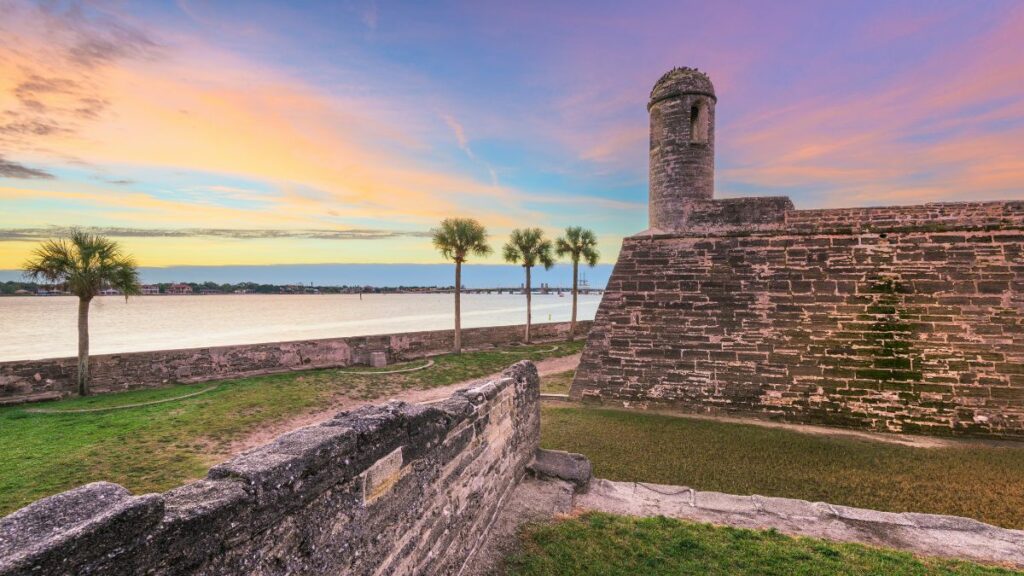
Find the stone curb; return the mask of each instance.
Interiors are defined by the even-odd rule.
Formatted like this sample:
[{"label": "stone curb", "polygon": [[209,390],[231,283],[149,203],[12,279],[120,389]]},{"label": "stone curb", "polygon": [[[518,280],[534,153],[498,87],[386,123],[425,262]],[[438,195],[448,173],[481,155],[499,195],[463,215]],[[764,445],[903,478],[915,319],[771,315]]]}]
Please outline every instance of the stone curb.
[{"label": "stone curb", "polygon": [[889,547],[926,555],[960,558],[976,561],[1024,567],[1024,531],[997,527],[970,518],[909,512],[897,513],[785,498],[756,495],[744,496],[694,490],[689,487],[593,479],[586,493],[577,495],[573,505],[579,509],[637,516],[667,516],[687,520],[754,529],[776,529],[787,534]]},{"label": "stone curb", "polygon": [[548,400],[569,401],[569,394],[545,393],[540,393],[540,400]]}]

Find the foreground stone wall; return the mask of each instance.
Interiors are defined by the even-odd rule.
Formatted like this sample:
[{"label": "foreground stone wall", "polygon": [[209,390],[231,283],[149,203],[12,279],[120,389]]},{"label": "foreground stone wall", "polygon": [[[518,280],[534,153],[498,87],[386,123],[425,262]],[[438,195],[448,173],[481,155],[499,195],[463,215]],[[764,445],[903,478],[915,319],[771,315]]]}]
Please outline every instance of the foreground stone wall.
[{"label": "foreground stone wall", "polygon": [[503,502],[521,479],[539,444],[539,380],[533,364],[523,361],[506,370],[500,378],[428,406],[395,403],[340,414],[326,423],[294,431],[211,469],[207,478],[165,493],[133,496],[116,484],[96,483],[38,501],[0,520],[0,575],[133,574],[167,575],[388,574],[458,574],[480,545]]},{"label": "foreground stone wall", "polygon": [[[453,348],[454,330],[443,330],[341,338],[103,355],[91,356],[91,390],[97,393],[163,386],[174,383],[184,383],[305,369],[368,364],[370,352],[381,351],[386,353],[389,363],[445,353]],[[75,393],[76,358],[0,362],[0,402],[50,398]],[[484,348],[522,342],[524,325],[463,329],[463,344],[465,349]],[[569,335],[570,323],[534,324],[531,330],[533,340],[564,339]],[[578,322],[577,334],[586,334],[591,322]]]},{"label": "foreground stone wall", "polygon": [[757,414],[786,420],[912,432],[1024,436],[1024,202],[988,202],[859,209],[787,211],[776,224],[708,219],[705,225],[675,234],[639,235],[626,239],[598,312],[570,395],[577,399],[641,407],[666,406],[691,411]]}]

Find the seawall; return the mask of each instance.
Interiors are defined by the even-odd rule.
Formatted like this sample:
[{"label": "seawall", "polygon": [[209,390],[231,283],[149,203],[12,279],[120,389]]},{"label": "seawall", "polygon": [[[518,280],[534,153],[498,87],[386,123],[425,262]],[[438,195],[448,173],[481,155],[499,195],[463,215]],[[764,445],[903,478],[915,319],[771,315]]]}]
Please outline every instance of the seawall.
[{"label": "seawall", "polygon": [[101,482],[42,499],[0,520],[0,576],[89,574],[214,575],[338,574],[369,575],[458,574],[486,537],[493,518],[522,477],[540,443],[539,377],[532,363],[523,361],[507,369],[499,379],[457,393],[444,401],[425,406],[394,403],[345,412],[322,424],[297,430],[212,468],[204,479],[161,494],[132,496],[120,485]]},{"label": "seawall", "polygon": [[[385,352],[389,363],[415,359],[450,352],[454,341],[454,329],[338,338],[100,355],[90,356],[91,390],[98,393],[158,387],[176,383],[187,383],[306,369],[341,367],[368,363],[371,352]],[[52,359],[0,362],[0,404],[65,396],[75,393],[76,357]],[[524,334],[523,325],[463,329],[463,349],[481,349],[521,342]],[[565,339],[569,333],[570,323],[545,323],[532,325],[532,338],[536,341]],[[577,322],[577,334],[584,337],[591,325],[590,321]]]}]

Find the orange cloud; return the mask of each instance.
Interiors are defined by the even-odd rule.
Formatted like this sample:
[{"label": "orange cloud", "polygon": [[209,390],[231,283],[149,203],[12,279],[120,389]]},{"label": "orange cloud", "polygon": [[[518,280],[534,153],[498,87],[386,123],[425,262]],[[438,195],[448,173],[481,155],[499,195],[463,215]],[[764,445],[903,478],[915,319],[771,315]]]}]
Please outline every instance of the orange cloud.
[{"label": "orange cloud", "polygon": [[[143,169],[184,170],[242,177],[271,184],[278,192],[266,200],[273,204],[272,212],[237,210],[226,212],[207,205],[198,213],[191,201],[155,200],[145,194],[111,194],[103,201],[95,193],[61,192],[66,183],[56,183],[41,195],[69,193],[80,200],[111,205],[110,216],[120,207],[145,220],[164,221],[172,214],[184,226],[222,217],[245,221],[273,219],[282,225],[336,225],[352,219],[378,219],[424,225],[455,213],[472,215],[495,227],[510,227],[522,221],[544,220],[543,215],[523,209],[514,193],[484,179],[427,167],[432,115],[407,112],[413,107],[375,96],[362,97],[327,94],[296,79],[222,52],[193,38],[165,46],[149,39],[149,32],[132,34],[141,48],[126,54],[90,52],[87,63],[75,55],[85,36],[103,34],[91,29],[67,36],[47,37],[41,30],[54,26],[60,15],[21,8],[0,32],[12,34],[15,41],[0,48],[0,110],[7,110],[26,126],[0,131],[19,158],[47,164],[69,160],[95,166],[130,166]],[[18,87],[28,85],[35,101],[17,97]],[[82,110],[84,101],[96,103],[95,110]]]}]

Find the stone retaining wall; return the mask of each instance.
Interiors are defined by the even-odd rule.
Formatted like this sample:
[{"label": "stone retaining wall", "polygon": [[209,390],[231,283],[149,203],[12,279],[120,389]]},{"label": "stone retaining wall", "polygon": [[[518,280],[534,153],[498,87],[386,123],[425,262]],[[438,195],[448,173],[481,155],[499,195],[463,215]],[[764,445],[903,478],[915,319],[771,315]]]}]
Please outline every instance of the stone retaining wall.
[{"label": "stone retaining wall", "polygon": [[502,377],[429,406],[395,403],[343,413],[322,424],[297,430],[212,468],[207,478],[161,494],[133,496],[117,484],[95,483],[38,501],[0,520],[0,576],[89,574],[210,575],[344,574],[365,575],[459,574],[487,534],[491,522],[520,479],[539,445],[539,380],[535,366],[523,361],[505,371]]},{"label": "stone retaining wall", "polygon": [[571,391],[572,398],[632,406],[667,406],[689,411],[756,414],[791,421],[871,428],[891,431],[1024,437],[1024,202],[987,202],[856,209],[789,211],[777,229],[768,229],[756,222],[743,229],[700,227],[672,234],[643,234],[626,239],[598,312]]},{"label": "stone retaining wall", "polygon": [[[173,383],[185,383],[304,369],[369,364],[371,352],[384,351],[389,363],[420,358],[449,352],[453,346],[454,330],[443,330],[327,339],[101,355],[91,356],[91,391],[98,393],[164,386]],[[0,403],[64,396],[75,392],[76,357],[53,359],[1,362],[0,367]],[[463,329],[464,349],[484,349],[523,341],[524,325]],[[533,340],[565,339],[569,332],[569,323],[546,323],[532,325]],[[578,322],[577,333],[585,336],[592,322]]]}]

